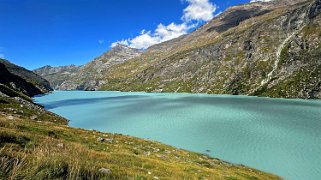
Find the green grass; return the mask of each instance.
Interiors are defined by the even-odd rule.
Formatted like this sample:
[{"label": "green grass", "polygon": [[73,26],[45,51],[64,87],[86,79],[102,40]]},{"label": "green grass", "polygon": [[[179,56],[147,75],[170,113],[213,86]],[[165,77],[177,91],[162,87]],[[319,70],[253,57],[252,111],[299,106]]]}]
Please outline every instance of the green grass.
[{"label": "green grass", "polygon": [[[12,99],[1,97],[0,106],[0,179],[152,179],[155,177],[162,179],[279,179],[278,177],[270,174],[259,171],[240,165],[234,165],[208,156],[187,151],[155,142],[118,134],[112,134],[73,128],[68,127],[66,120],[45,111],[35,121],[29,118],[31,114],[37,114],[37,110],[29,109],[25,107],[18,106]],[[98,137],[114,139],[112,142],[102,142],[96,141]],[[112,173],[106,174],[99,172],[101,168],[111,169]],[[8,110],[8,108],[15,109],[16,111],[23,110],[23,113],[18,114]]]}]

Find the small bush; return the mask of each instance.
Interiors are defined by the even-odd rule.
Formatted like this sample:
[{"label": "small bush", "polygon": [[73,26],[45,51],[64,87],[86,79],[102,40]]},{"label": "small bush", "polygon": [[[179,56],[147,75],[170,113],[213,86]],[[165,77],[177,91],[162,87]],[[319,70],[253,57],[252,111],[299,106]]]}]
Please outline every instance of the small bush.
[{"label": "small bush", "polygon": [[25,146],[30,140],[28,137],[22,136],[17,135],[5,132],[0,132],[0,145],[2,145],[6,143],[8,143],[17,144],[21,146]]}]

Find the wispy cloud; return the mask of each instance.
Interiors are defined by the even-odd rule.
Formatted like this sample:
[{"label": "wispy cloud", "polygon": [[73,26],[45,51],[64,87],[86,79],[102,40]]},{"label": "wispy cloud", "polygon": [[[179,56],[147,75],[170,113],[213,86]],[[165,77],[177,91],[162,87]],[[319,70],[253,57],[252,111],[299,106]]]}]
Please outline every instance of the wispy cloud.
[{"label": "wispy cloud", "polygon": [[205,22],[211,20],[214,16],[217,6],[208,0],[182,0],[183,2],[187,2],[188,6],[183,10],[183,14],[181,18],[182,22],[181,24],[177,24],[173,22],[167,25],[160,23],[154,31],[150,31],[142,30],[140,34],[133,38],[125,39],[112,43],[111,48],[119,44],[123,44],[129,46],[133,48],[141,49],[145,49],[153,45],[173,39],[185,34],[191,29],[195,27],[199,22]]},{"label": "wispy cloud", "polygon": [[210,20],[215,16],[213,15],[217,8],[218,7],[214,4],[213,4],[207,0],[186,0],[189,4],[183,11],[184,13],[182,17],[182,20],[186,22],[195,21],[193,20],[202,21],[208,21]]}]

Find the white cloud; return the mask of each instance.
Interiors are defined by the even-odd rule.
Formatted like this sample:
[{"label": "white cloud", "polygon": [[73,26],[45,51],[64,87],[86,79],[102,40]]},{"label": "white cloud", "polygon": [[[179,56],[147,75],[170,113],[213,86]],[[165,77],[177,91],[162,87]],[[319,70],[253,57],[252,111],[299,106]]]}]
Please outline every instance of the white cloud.
[{"label": "white cloud", "polygon": [[210,0],[184,0],[190,4],[184,9],[182,18],[185,22],[189,22],[194,20],[199,21],[208,21],[212,19],[213,19],[214,15],[213,15],[217,8],[217,6],[209,1]]},{"label": "white cloud", "polygon": [[143,30],[142,31],[140,35],[134,38],[126,40],[118,41],[114,43],[112,43],[111,47],[115,47],[118,44],[122,44],[138,49],[145,49],[153,45],[170,40],[171,39],[176,38],[187,33],[187,32],[191,27],[185,24],[186,23],[178,24],[172,23],[166,26],[162,24],[159,24],[154,32]]},{"label": "white cloud", "polygon": [[154,31],[150,31],[142,30],[140,35],[130,39],[124,40],[119,41],[112,43],[111,47],[115,47],[118,44],[122,44],[138,49],[146,49],[151,46],[157,44],[176,38],[187,33],[188,31],[196,26],[198,22],[207,21],[211,20],[214,16],[214,12],[216,11],[216,6],[208,0],[181,0],[188,3],[188,6],[183,10],[182,21],[183,21],[180,25],[173,22],[168,25],[163,25],[165,24],[160,23]]},{"label": "white cloud", "polygon": [[176,38],[184,34],[186,34],[188,29],[190,29],[190,27],[184,23],[180,24],[179,24],[172,23],[167,26],[163,25],[164,24],[159,24],[156,30],[156,35],[160,37],[162,41],[166,41],[171,39]]},{"label": "white cloud", "polygon": [[269,2],[274,0],[252,0],[250,1],[251,3],[256,2]]},{"label": "white cloud", "polygon": [[161,40],[159,36],[153,34],[152,35],[150,31],[146,32],[143,31],[140,35],[134,38],[129,41],[129,46],[133,48],[140,49],[145,49],[152,45],[156,44],[161,42]]}]

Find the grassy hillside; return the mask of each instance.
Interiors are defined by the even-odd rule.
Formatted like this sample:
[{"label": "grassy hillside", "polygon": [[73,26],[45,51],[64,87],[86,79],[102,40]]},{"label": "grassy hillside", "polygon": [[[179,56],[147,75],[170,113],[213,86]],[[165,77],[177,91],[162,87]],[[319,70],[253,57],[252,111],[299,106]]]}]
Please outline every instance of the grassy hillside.
[{"label": "grassy hillside", "polygon": [[161,144],[157,142],[116,134],[111,134],[93,131],[71,128],[67,126],[68,120],[46,111],[40,107],[29,102],[16,97],[11,98],[0,95],[0,179],[159,179],[253,179],[280,179],[273,175],[256,170],[240,165],[235,165],[216,159],[211,158],[205,155],[194,153]]}]

